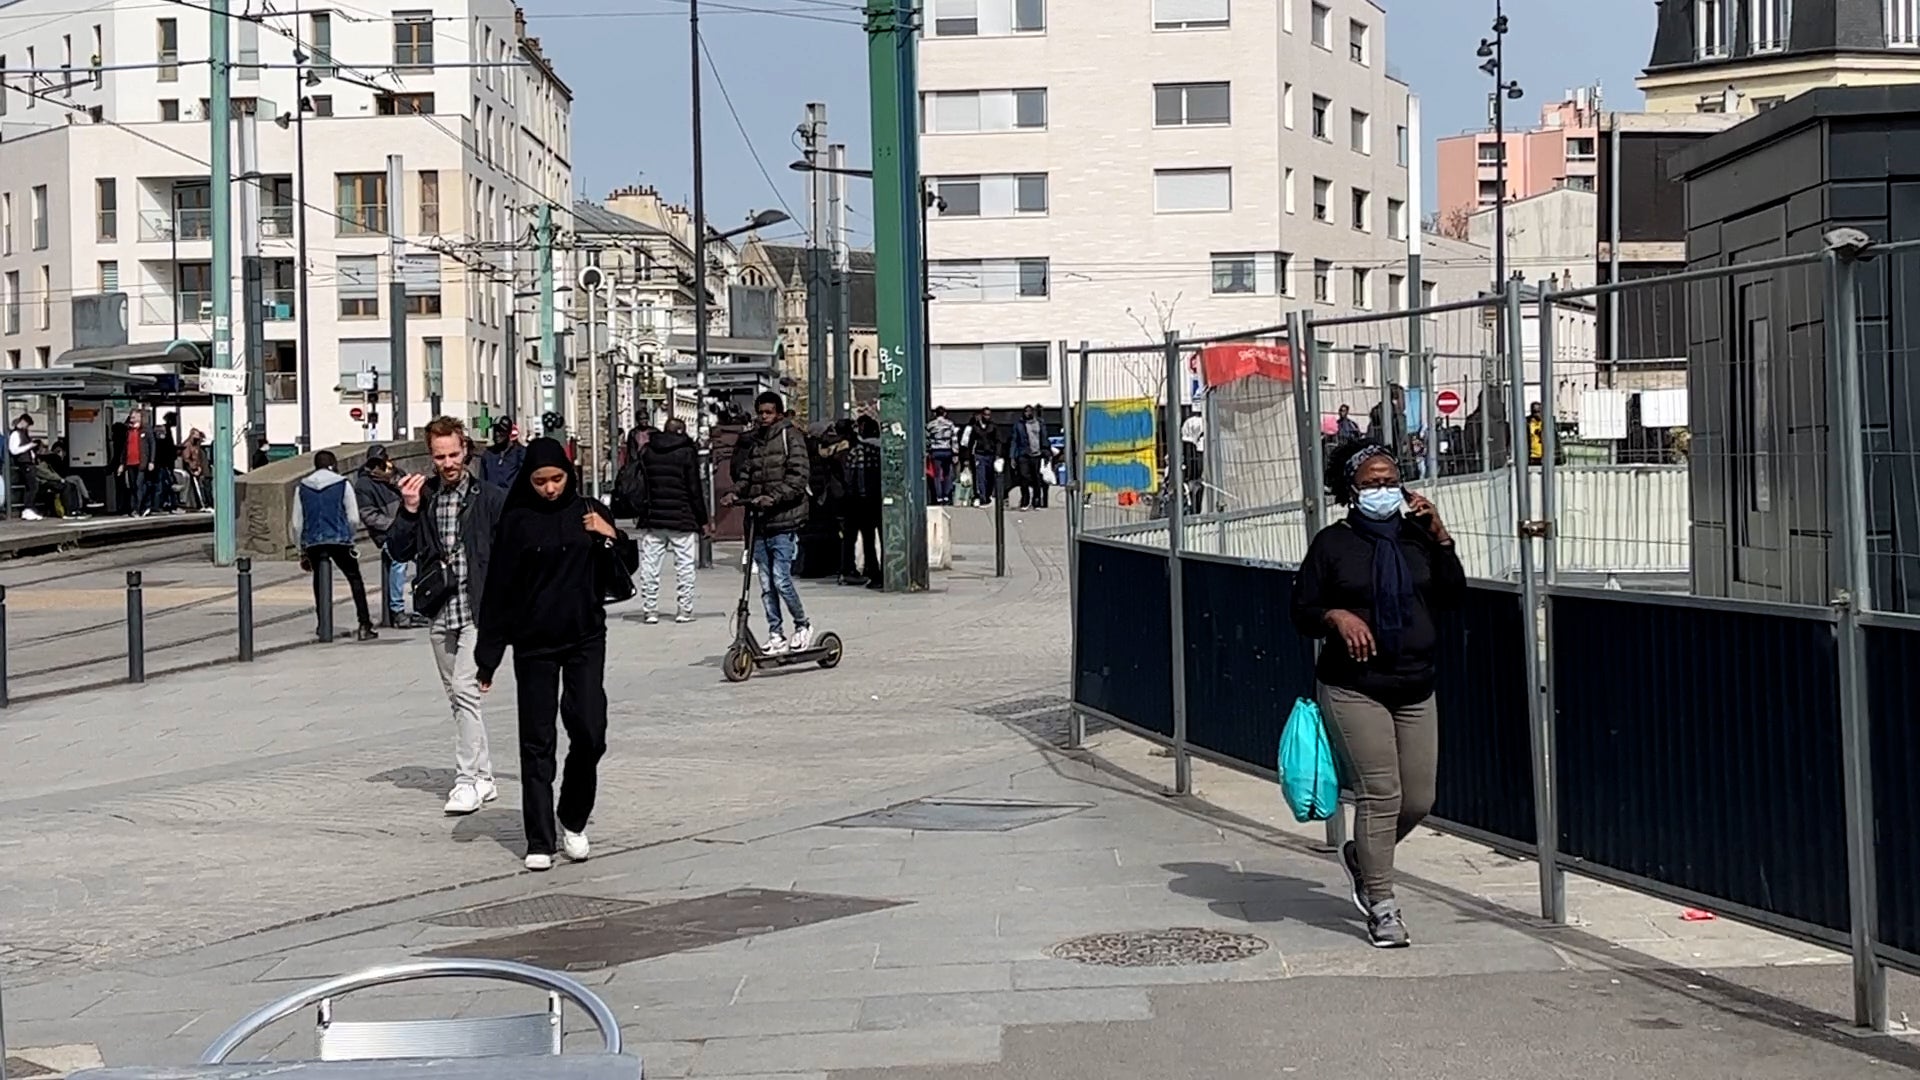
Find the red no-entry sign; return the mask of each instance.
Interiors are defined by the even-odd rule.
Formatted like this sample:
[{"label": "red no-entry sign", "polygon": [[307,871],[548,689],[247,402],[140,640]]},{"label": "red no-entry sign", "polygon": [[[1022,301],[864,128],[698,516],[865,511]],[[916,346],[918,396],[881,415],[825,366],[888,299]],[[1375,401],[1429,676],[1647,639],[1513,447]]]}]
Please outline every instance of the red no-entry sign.
[{"label": "red no-entry sign", "polygon": [[1442,390],[1436,396],[1435,405],[1441,415],[1450,417],[1460,409],[1462,402],[1459,394],[1451,390]]},{"label": "red no-entry sign", "polygon": [[362,408],[356,406],[350,409],[350,418],[355,421],[362,421],[364,417],[364,412]]}]

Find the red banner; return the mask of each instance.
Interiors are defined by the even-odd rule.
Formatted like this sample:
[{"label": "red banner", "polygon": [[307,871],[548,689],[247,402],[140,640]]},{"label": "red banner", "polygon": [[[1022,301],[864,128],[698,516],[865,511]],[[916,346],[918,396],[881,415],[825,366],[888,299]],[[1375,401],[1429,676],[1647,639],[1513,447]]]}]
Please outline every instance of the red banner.
[{"label": "red banner", "polygon": [[1199,355],[1201,377],[1209,389],[1252,376],[1258,376],[1286,382],[1292,382],[1293,372],[1289,348],[1286,344],[1266,345],[1243,343],[1220,343],[1202,346]]}]

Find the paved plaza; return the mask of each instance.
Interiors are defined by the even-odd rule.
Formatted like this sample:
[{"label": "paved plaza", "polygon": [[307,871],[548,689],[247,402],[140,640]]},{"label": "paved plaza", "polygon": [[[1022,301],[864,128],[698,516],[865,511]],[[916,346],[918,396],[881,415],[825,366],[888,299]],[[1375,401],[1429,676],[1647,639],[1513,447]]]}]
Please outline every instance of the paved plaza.
[{"label": "paved plaza", "polygon": [[[1371,951],[1338,868],[1286,814],[1270,784],[1201,765],[1192,798],[1168,797],[1171,762],[1129,735],[1098,732],[1085,752],[1063,752],[1069,613],[1063,521],[1060,511],[1009,517],[1009,576],[994,578],[991,517],[964,511],[955,519],[957,562],[930,594],[905,598],[803,582],[813,620],[849,642],[839,670],[789,669],[728,686],[718,672],[739,577],[727,566],[704,575],[697,623],[648,627],[617,611],[610,646],[611,731],[589,863],[522,872],[510,685],[487,701],[502,800],[463,820],[440,815],[452,749],[439,683],[419,635],[389,634],[373,645],[316,646],[22,704],[0,715],[7,778],[0,788],[0,971],[12,1075],[54,1076],[91,1063],[187,1063],[230,1022],[281,993],[367,965],[433,955],[516,956],[572,972],[614,1006],[650,1077],[935,1080],[1262,1076],[1846,1078],[1905,1074],[1920,1067],[1920,1043],[1845,1031],[1848,970],[1835,954],[1580,880],[1569,882],[1572,927],[1548,927],[1532,916],[1534,867],[1425,830],[1403,848],[1404,898],[1416,948]],[[341,1003],[342,1018],[483,1015],[537,1008],[524,990],[422,983]],[[296,1057],[312,1053],[312,1018],[302,1015],[248,1044],[249,1056]],[[1920,1009],[1915,983],[1893,980],[1895,1015]],[[592,1046],[590,1024],[570,1013],[570,1047]]]}]

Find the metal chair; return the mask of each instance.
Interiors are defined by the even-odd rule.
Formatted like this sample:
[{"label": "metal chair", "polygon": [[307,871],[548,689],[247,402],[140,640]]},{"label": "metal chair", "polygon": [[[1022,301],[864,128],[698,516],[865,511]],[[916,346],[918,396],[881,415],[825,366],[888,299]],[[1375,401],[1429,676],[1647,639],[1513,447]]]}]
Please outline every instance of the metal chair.
[{"label": "metal chair", "polygon": [[[200,1064],[219,1064],[258,1031],[309,1006],[319,1006],[318,1043],[322,1061],[410,1058],[443,1058],[558,1054],[562,1051],[561,998],[569,999],[592,1017],[602,1038],[606,1055],[622,1054],[622,1040],[616,1017],[602,999],[576,980],[534,966],[505,961],[470,959],[446,959],[382,966],[342,976],[286,996],[251,1013],[221,1035],[201,1056]],[[499,1017],[397,1021],[333,1021],[331,999],[371,987],[421,980],[452,978],[504,980],[548,991],[548,1010],[542,1013]]]}]

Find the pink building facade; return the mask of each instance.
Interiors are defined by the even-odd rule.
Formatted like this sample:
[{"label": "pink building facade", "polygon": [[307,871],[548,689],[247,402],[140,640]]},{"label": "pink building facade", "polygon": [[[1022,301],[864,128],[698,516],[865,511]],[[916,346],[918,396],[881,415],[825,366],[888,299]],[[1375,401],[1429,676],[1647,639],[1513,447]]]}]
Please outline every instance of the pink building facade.
[{"label": "pink building facade", "polygon": [[1509,202],[1542,194],[1562,186],[1594,191],[1597,173],[1601,95],[1598,86],[1569,91],[1563,100],[1542,108],[1540,126],[1531,130],[1508,130],[1502,141],[1491,129],[1438,139],[1436,167],[1437,207],[1443,229],[1453,220],[1492,205],[1501,198],[1498,169],[1503,143],[1506,156],[1505,197]]}]

